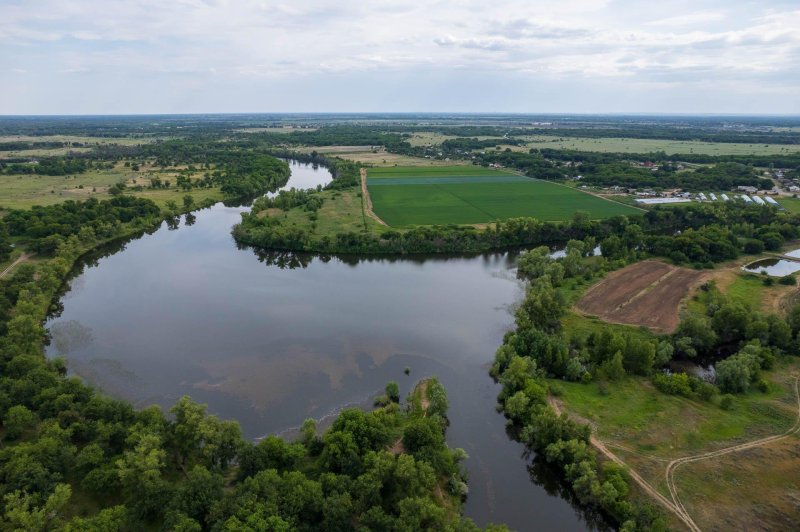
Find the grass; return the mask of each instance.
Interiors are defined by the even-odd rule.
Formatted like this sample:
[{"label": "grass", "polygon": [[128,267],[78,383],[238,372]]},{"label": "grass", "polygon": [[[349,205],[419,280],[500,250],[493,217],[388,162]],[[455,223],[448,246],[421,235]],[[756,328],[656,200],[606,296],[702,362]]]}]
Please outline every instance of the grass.
[{"label": "grass", "polygon": [[[754,390],[735,397],[731,410],[720,409],[718,398],[708,401],[664,394],[658,391],[647,378],[629,377],[617,382],[584,384],[551,380],[552,384],[565,411],[577,419],[591,424],[596,435],[611,450],[663,494],[669,497],[665,481],[665,467],[670,460],[702,453],[782,433],[792,426],[796,418],[797,408],[793,388],[793,375],[800,371],[800,360],[787,356],[777,362],[775,369],[761,375],[770,384],[767,393]],[[761,462],[751,462],[752,454],[748,452],[730,454],[728,458],[707,460],[682,466],[676,476],[681,497],[704,529],[727,529],[722,524],[727,518],[727,512],[719,509],[733,497],[750,511],[759,506],[763,498],[751,487],[765,485],[773,487],[797,483],[793,468],[757,467]],[[730,476],[736,467],[749,471],[739,484],[724,490],[716,490],[720,478]],[[781,458],[796,461],[796,447],[791,447]],[[702,497],[702,505],[695,501],[694,497]],[[731,464],[722,466],[724,460],[730,460]],[[693,471],[704,472],[698,476]]]},{"label": "grass", "polygon": [[[220,200],[224,197],[218,187],[208,189],[193,189],[188,192],[176,188],[175,184],[179,168],[161,169],[144,165],[139,173],[118,163],[113,169],[93,170],[80,174],[65,176],[19,175],[0,175],[0,208],[10,208],[25,209],[35,205],[50,205],[69,200],[82,200],[93,198],[101,200],[110,198],[108,188],[122,181],[128,185],[127,194],[151,199],[163,208],[169,200],[181,204],[184,196],[188,194],[193,196],[196,203],[209,200]],[[172,187],[168,189],[149,189],[150,177],[157,177],[172,182]],[[138,191],[131,187],[141,185],[143,189]],[[201,177],[198,171],[192,178]]]},{"label": "grass", "polygon": [[760,309],[766,287],[763,283],[763,276],[755,274],[739,274],[733,282],[725,289],[724,293],[734,300],[736,300],[754,309]]},{"label": "grass", "polygon": [[769,445],[700,462],[679,469],[674,478],[685,506],[701,529],[756,530],[788,530],[796,528],[797,502],[789,494],[797,494],[800,490],[800,462],[797,458],[797,450],[800,440],[797,436]]},{"label": "grass", "polygon": [[372,168],[368,170],[368,175],[370,179],[374,179],[406,177],[438,177],[461,176],[504,176],[519,175],[510,171],[474,165],[454,165],[450,164],[445,166],[429,166],[425,167],[413,166],[403,166]]},{"label": "grass", "polygon": [[46,135],[40,136],[18,135],[5,135],[0,137],[0,143],[21,141],[30,142],[57,142],[78,143],[86,145],[113,144],[117,144],[130,146],[151,142],[153,141],[147,138],[125,137],[100,137],[67,135]]},{"label": "grass", "polygon": [[784,209],[788,212],[792,214],[796,214],[800,213],[800,198],[797,198],[781,196],[776,198],[776,199]]},{"label": "grass", "polygon": [[325,236],[333,237],[339,232],[362,232],[366,226],[367,230],[376,233],[381,233],[381,226],[369,217],[364,217],[360,190],[356,189],[347,189],[340,191],[324,191],[320,194],[323,199],[322,207],[317,211],[315,220],[313,213],[299,208],[294,208],[287,211],[276,209],[270,209],[261,212],[258,216],[268,216],[282,218],[284,227],[292,227],[310,231],[315,238],[321,238]]},{"label": "grass", "polygon": [[[585,211],[594,219],[638,212],[634,208],[600,198],[574,189],[549,182],[523,178],[509,172],[473,166],[459,167],[436,167],[416,168],[406,167],[369,169],[369,190],[375,213],[389,225],[397,227],[440,224],[480,224],[515,217],[534,217],[544,221],[558,221],[570,219],[576,211]],[[382,184],[382,180],[392,178],[391,184]]]},{"label": "grass", "polygon": [[669,154],[743,155],[757,155],[790,154],[800,152],[800,145],[767,144],[726,143],[648,139],[624,138],[599,138],[533,136],[524,138],[529,141],[526,148],[566,149],[584,151],[631,153],[645,153],[659,151],[663,151]]},{"label": "grass", "polygon": [[[756,391],[737,397],[731,410],[723,410],[713,402],[706,402],[660,393],[647,379],[630,377],[620,381],[603,385],[596,383],[583,384],[558,381],[562,391],[560,398],[570,411],[594,424],[601,439],[621,443],[638,451],[664,458],[675,458],[717,448],[784,431],[792,425],[796,412],[792,408],[792,394],[788,383],[775,383],[767,394]],[[779,379],[780,369],[773,372],[772,378]]]}]

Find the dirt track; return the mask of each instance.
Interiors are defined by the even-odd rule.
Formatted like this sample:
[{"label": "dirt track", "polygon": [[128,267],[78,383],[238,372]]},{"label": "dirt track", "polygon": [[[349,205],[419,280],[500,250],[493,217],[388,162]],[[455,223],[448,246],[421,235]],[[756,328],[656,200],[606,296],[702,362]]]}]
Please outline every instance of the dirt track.
[{"label": "dirt track", "polygon": [[[692,532],[697,532],[701,530],[691,517],[680,499],[676,483],[674,479],[675,471],[681,465],[716,457],[761,446],[784,439],[800,431],[800,377],[795,376],[794,386],[795,398],[797,405],[797,417],[793,426],[783,433],[717,450],[676,459],[669,462],[665,470],[666,480],[672,501],[668,499],[655,489],[625,462],[608,449],[604,443],[592,434],[590,438],[590,444],[609,459],[626,468],[631,478],[647,493],[663,506],[678,517]],[[549,396],[548,401],[558,415],[562,411],[559,402],[554,398]]]},{"label": "dirt track", "polygon": [[800,390],[798,382],[800,378],[795,377],[794,390],[797,403],[798,412],[796,420],[792,427],[782,434],[775,435],[718,450],[691,456],[681,458],[671,461],[666,468],[666,480],[672,498],[676,507],[687,517],[691,519],[679,496],[677,486],[674,479],[675,471],[680,465],[720,456],[731,453],[745,450],[760,446],[787,438],[800,430]]},{"label": "dirt track", "polygon": [[382,225],[388,227],[388,225],[374,213],[371,198],[368,191],[367,182],[367,171],[365,168],[361,168],[360,173],[362,197],[363,201],[363,206],[365,214]]},{"label": "dirt track", "polygon": [[680,268],[656,261],[643,261],[614,272],[590,289],[576,304],[576,309],[583,313],[597,316],[609,322],[643,326],[659,332],[672,332],[679,322],[679,304],[695,284],[704,276],[703,272]]},{"label": "dirt track", "polygon": [[[622,467],[626,469],[631,478],[649,495],[665,508],[676,515],[692,532],[700,532],[700,530],[688,514],[673,502],[669,500],[654,488],[642,477],[626,463],[606,447],[604,443],[593,435],[590,438],[590,444],[606,457]],[[548,402],[557,414],[561,415],[561,408],[557,401],[553,397],[549,397]]]},{"label": "dirt track", "polygon": [[0,279],[5,277],[9,273],[19,264],[26,260],[30,257],[27,253],[22,253],[17,259],[0,273]]}]

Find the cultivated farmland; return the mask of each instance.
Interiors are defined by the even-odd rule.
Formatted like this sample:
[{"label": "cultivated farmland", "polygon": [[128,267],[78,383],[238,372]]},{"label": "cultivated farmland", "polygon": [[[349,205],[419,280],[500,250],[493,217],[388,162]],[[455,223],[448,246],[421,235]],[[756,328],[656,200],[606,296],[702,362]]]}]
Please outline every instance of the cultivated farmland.
[{"label": "cultivated farmland", "polygon": [[610,322],[644,326],[659,332],[672,332],[679,322],[679,304],[687,295],[692,287],[704,276],[703,272],[680,268],[655,261],[644,261],[614,272],[589,290],[576,304],[577,309],[587,314],[595,315]]},{"label": "cultivated farmland", "polygon": [[559,184],[533,179],[506,171],[473,166],[453,166],[449,167],[394,167],[368,169],[368,188],[375,213],[390,226],[400,227],[414,225],[453,224],[479,224],[516,217],[534,217],[544,221],[558,221],[570,219],[576,211],[586,211],[593,220],[623,214],[636,214],[637,209],[588,194]]}]

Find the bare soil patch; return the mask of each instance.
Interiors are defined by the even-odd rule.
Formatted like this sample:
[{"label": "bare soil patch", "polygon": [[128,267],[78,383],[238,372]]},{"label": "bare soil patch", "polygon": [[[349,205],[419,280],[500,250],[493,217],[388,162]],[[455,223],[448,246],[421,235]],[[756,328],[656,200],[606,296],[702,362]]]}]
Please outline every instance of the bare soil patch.
[{"label": "bare soil patch", "polygon": [[643,261],[612,273],[599,283],[592,287],[576,304],[577,310],[586,314],[595,315],[609,322],[643,326],[658,332],[672,332],[679,324],[679,310],[681,302],[705,275],[703,272],[680,268],[656,261]]}]

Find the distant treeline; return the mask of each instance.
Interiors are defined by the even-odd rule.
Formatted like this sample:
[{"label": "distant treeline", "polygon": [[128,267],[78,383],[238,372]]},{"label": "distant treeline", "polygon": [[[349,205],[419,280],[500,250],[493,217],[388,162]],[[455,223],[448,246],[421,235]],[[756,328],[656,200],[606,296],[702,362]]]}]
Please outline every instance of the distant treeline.
[{"label": "distant treeline", "polygon": [[[785,240],[800,236],[796,227],[800,219],[768,207],[720,204],[688,205],[680,209],[655,208],[638,217],[617,217],[601,221],[590,221],[584,213],[577,213],[574,220],[568,223],[543,222],[532,218],[522,218],[500,221],[485,229],[457,225],[420,227],[402,231],[388,229],[379,234],[367,232],[340,232],[319,237],[307,228],[286,224],[282,217],[259,217],[255,211],[243,214],[241,223],[234,227],[233,234],[238,243],[266,250],[332,253],[388,254],[463,253],[547,244],[591,237],[604,241],[610,256],[629,245],[648,253],[669,258],[678,263],[690,263],[702,267],[714,262],[734,258],[744,251],[751,253],[758,249],[778,249]],[[343,166],[342,179],[333,181],[332,185],[355,187],[358,182],[358,165]],[[282,200],[283,208],[307,208],[317,192],[311,192]],[[708,170],[713,175],[717,167]]]},{"label": "distant treeline", "polygon": [[676,164],[664,161],[659,164],[659,168],[655,170],[631,164],[632,158],[624,154],[594,154],[583,157],[550,159],[554,152],[543,153],[535,150],[530,153],[515,152],[510,151],[490,152],[478,156],[478,161],[483,164],[499,164],[522,171],[528,176],[540,179],[556,180],[580,175],[585,184],[608,187],[617,186],[628,188],[680,188],[688,190],[727,190],[737,186],[754,186],[761,189],[771,189],[773,184],[771,180],[759,177],[753,167],[733,162],[720,162],[711,167],[704,167],[693,170],[679,170]]},{"label": "distant treeline", "polygon": [[83,173],[92,167],[92,162],[87,157],[71,156],[64,156],[62,157],[50,157],[42,158],[33,162],[0,162],[0,173],[5,174],[32,174],[54,176],[58,176]]},{"label": "distant treeline", "polygon": [[55,149],[68,146],[67,142],[51,141],[9,141],[7,142],[0,142],[0,151],[12,151],[38,149]]}]

